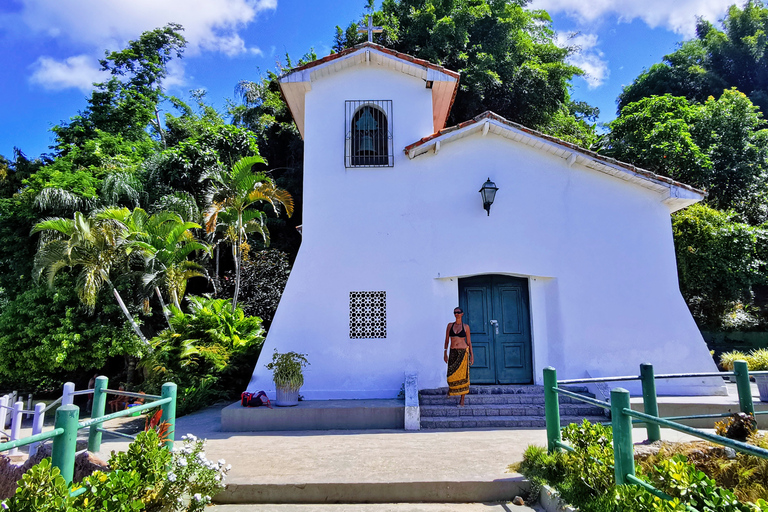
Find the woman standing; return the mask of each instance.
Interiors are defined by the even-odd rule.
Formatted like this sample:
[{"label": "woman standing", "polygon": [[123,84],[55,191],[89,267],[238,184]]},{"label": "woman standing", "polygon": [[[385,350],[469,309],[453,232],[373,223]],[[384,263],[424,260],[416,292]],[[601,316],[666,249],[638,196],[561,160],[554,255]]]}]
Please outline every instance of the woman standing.
[{"label": "woman standing", "polygon": [[[459,407],[464,407],[465,396],[469,391],[469,368],[474,362],[469,326],[462,322],[463,312],[458,306],[454,311],[455,321],[447,325],[444,348],[444,360],[448,363],[447,378],[449,389],[448,396],[460,396]],[[449,355],[449,342],[450,344],[450,358]]]}]

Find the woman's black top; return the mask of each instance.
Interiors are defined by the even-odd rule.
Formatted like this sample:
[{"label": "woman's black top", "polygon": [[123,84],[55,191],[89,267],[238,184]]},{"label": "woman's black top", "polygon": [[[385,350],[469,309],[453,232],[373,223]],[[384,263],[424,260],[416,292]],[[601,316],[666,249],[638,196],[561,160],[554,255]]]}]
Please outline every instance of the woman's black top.
[{"label": "woman's black top", "polygon": [[461,329],[458,333],[454,332],[454,327],[455,323],[456,322],[452,323],[450,333],[451,333],[451,337],[457,337],[466,338],[466,334],[463,323],[462,324]]}]

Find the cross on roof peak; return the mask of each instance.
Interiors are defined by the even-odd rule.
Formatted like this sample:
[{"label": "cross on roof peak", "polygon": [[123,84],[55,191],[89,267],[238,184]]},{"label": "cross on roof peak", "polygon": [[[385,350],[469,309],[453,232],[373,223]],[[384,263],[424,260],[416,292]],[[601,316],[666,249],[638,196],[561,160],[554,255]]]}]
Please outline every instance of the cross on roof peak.
[{"label": "cross on roof peak", "polygon": [[358,33],[368,32],[368,42],[373,42],[373,33],[383,33],[383,27],[373,26],[373,16],[372,14],[368,16],[368,20],[367,27],[358,29]]}]

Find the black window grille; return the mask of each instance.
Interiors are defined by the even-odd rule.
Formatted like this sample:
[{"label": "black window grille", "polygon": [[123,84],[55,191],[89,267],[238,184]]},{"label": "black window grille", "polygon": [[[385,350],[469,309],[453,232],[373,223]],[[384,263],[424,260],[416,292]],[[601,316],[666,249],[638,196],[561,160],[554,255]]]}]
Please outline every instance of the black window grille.
[{"label": "black window grille", "polygon": [[394,163],[392,128],[392,100],[347,100],[345,106],[346,141],[345,162],[345,167],[392,167]]}]

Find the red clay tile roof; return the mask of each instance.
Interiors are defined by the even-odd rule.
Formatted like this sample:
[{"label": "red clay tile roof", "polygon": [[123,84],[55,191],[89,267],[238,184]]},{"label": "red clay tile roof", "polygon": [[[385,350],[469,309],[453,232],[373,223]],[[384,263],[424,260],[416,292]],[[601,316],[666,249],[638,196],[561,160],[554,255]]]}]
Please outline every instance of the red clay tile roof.
[{"label": "red clay tile roof", "polygon": [[478,123],[487,119],[497,121],[503,124],[537,138],[543,139],[609,165],[620,167],[651,181],[656,181],[681,188],[705,196],[707,192],[669,178],[635,166],[591,151],[549,135],[542,133],[506,119],[490,111],[486,111],[472,119],[453,126],[442,129],[403,148],[406,155],[413,149],[420,147],[439,137]]},{"label": "red clay tile roof", "polygon": [[461,78],[459,73],[445,68],[422,59],[419,59],[410,55],[399,52],[371,42],[364,42],[351,48],[349,48],[337,53],[331,54],[325,57],[308,63],[302,66],[294,68],[283,74],[280,78],[284,77],[298,71],[309,69],[317,66],[340,58],[366,47],[371,48],[399,59],[424,67],[442,72],[457,79]]}]

